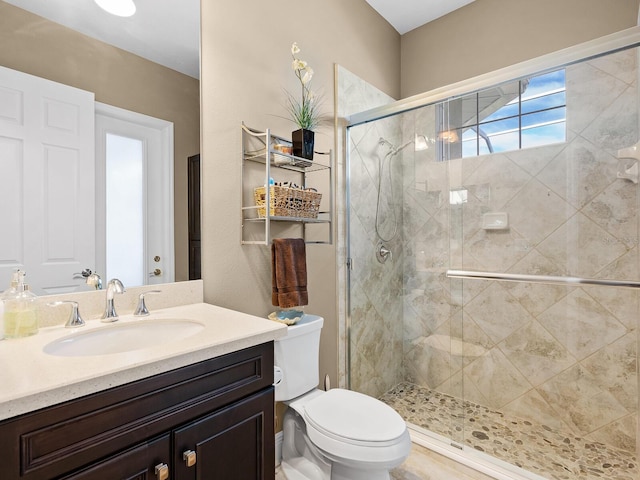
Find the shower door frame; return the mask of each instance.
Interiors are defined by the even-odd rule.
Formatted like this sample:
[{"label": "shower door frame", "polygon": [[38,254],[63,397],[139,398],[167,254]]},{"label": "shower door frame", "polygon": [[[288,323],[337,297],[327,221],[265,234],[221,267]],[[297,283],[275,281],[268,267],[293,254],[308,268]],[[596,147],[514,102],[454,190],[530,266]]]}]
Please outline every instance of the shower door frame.
[{"label": "shower door frame", "polygon": [[[520,78],[543,73],[606,54],[634,47],[640,47],[640,26],[637,26],[504,68],[382,106],[347,116],[344,128],[345,190],[346,231],[345,252],[346,273],[343,278],[345,297],[344,331],[345,367],[344,377],[347,388],[351,388],[351,306],[350,291],[351,271],[354,267],[350,255],[350,168],[349,152],[351,128],[461,96],[476,91]],[[424,435],[416,429],[410,429],[413,441],[453,460],[496,478],[505,480],[523,478],[510,469],[508,465],[488,464],[480,458],[466,455],[453,441],[449,445]],[[484,272],[450,271],[447,275],[453,278],[475,276]],[[640,282],[615,282],[615,286],[638,288]],[[553,278],[541,280],[564,282],[571,279]],[[636,438],[640,440],[640,427],[637,426]],[[578,279],[590,284],[589,279]],[[601,285],[600,280],[593,280]]]}]

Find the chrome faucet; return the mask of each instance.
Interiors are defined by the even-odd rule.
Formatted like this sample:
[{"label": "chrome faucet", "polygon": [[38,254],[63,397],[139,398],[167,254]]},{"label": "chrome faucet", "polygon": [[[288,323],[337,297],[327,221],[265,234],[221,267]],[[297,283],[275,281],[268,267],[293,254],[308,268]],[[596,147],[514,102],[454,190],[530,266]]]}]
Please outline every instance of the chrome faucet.
[{"label": "chrome faucet", "polygon": [[162,292],[159,290],[151,290],[139,294],[139,299],[137,307],[134,313],[134,316],[148,316],[150,313],[146,306],[145,299],[145,295],[150,294],[157,294]]},{"label": "chrome faucet", "polygon": [[78,303],[74,301],[55,301],[46,304],[50,306],[71,305],[72,309],[71,310],[70,315],[65,325],[65,328],[74,328],[86,325],[79,312]]},{"label": "chrome faucet", "polygon": [[102,316],[102,322],[114,322],[118,320],[118,316],[115,309],[114,304],[114,294],[121,294],[125,292],[125,289],[121,281],[115,278],[108,281],[106,292],[106,305],[105,310]]}]

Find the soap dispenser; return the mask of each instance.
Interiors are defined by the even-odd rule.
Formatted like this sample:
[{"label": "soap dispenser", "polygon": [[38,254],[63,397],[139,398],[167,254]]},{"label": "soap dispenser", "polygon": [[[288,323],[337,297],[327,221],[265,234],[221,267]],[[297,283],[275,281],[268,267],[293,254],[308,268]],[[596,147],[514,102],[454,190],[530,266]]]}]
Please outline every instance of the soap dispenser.
[{"label": "soap dispenser", "polygon": [[7,339],[24,337],[36,334],[38,330],[36,295],[31,292],[28,285],[24,281],[25,272],[18,270],[13,275],[10,288],[3,294],[2,299],[4,306],[3,320],[4,328],[4,335]]}]

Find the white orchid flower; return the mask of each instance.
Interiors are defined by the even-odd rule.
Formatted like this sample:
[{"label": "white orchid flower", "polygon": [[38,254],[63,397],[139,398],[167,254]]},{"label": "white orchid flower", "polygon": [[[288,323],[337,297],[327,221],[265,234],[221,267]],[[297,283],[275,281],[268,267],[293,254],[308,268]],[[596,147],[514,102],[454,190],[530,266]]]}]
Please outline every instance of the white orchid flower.
[{"label": "white orchid flower", "polygon": [[295,71],[305,70],[307,67],[307,63],[304,61],[298,59],[294,59],[292,63],[292,69]]},{"label": "white orchid flower", "polygon": [[301,79],[302,84],[305,85],[309,82],[310,82],[313,76],[314,72],[312,68],[307,66],[305,69],[305,72]]},{"label": "white orchid flower", "polygon": [[306,62],[296,57],[300,50],[296,41],[291,46],[291,52],[293,60],[291,65],[293,70],[301,85],[301,101],[299,101],[288,92],[286,105],[291,117],[292,121],[297,124],[300,128],[311,130],[319,124],[319,112],[314,95],[309,85],[314,74],[313,70]]}]

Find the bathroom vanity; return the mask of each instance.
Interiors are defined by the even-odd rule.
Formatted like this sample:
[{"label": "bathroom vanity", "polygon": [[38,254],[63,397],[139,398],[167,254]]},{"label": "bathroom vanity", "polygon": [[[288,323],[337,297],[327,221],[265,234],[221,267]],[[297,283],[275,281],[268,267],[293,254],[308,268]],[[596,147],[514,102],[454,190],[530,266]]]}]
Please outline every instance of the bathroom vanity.
[{"label": "bathroom vanity", "polygon": [[[70,334],[61,327],[46,329],[37,336],[20,340],[24,348],[32,348],[36,366],[25,365],[25,374],[38,376],[33,369],[67,368],[65,386],[53,386],[56,380],[39,382],[41,392],[24,395],[28,381],[0,374],[19,391],[0,405],[0,449],[0,466],[3,480],[98,479],[207,479],[241,480],[274,478],[273,340],[283,336],[286,328],[278,323],[203,304],[171,308],[156,314],[154,321],[178,317],[204,323],[204,329],[193,337],[169,343],[162,349],[152,346],[133,351],[108,355],[60,357],[40,352],[46,345]],[[0,360],[4,361],[18,343],[6,341],[0,344]],[[70,397],[51,406],[32,408],[39,402],[49,402]],[[29,410],[7,417],[7,411]],[[86,378],[91,369],[96,370],[93,379]],[[124,323],[139,321],[125,318]]]}]

